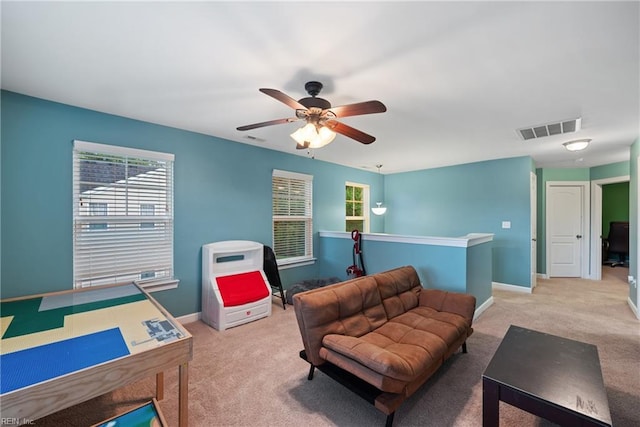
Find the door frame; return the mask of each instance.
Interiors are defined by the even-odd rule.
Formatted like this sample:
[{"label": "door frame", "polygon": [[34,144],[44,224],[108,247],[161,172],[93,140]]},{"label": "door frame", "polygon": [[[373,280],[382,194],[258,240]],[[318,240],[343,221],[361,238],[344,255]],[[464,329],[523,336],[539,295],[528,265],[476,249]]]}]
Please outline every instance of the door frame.
[{"label": "door frame", "polygon": [[591,181],[591,231],[592,231],[590,243],[591,247],[591,257],[590,262],[591,266],[589,278],[595,280],[601,280],[602,276],[602,244],[601,237],[603,232],[602,227],[602,186],[608,184],[621,183],[630,181],[630,175],[621,176],[608,178]]},{"label": "door frame", "polygon": [[530,256],[531,268],[531,289],[534,289],[537,285],[537,226],[537,176],[534,172],[530,172],[530,203],[531,207],[530,218],[530,248],[531,252]]},{"label": "door frame", "polygon": [[589,272],[590,266],[589,259],[591,237],[590,230],[590,181],[547,181],[545,187],[545,202],[546,206],[545,213],[545,260],[547,272],[547,276],[550,277],[549,270],[551,249],[550,228],[548,225],[550,222],[550,206],[549,191],[550,187],[567,186],[577,186],[582,188],[582,193],[583,197],[582,204],[582,211],[583,219],[582,230],[583,242],[580,255],[581,259],[581,265],[580,278],[589,278]]}]

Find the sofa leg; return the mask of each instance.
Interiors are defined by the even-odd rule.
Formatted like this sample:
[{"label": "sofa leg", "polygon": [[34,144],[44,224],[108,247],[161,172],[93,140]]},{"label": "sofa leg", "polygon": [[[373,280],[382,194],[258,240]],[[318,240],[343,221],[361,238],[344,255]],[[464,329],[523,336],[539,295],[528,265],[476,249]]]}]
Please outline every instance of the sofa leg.
[{"label": "sofa leg", "polygon": [[394,417],[395,413],[394,411],[393,413],[389,414],[386,419],[385,427],[392,427]]},{"label": "sofa leg", "polygon": [[308,376],[308,380],[312,380],[314,375],[315,366],[311,364]]},{"label": "sofa leg", "polygon": [[466,354],[467,353],[467,349],[466,340],[462,345],[462,352]]}]

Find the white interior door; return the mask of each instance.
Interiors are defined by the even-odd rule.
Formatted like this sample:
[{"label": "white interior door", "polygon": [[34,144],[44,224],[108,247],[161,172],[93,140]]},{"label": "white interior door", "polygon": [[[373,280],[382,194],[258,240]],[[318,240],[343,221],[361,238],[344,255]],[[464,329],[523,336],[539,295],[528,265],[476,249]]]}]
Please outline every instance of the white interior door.
[{"label": "white interior door", "polygon": [[584,193],[583,186],[575,185],[552,185],[547,188],[547,235],[548,241],[547,268],[549,277],[581,277],[584,221],[583,214],[583,203]]}]

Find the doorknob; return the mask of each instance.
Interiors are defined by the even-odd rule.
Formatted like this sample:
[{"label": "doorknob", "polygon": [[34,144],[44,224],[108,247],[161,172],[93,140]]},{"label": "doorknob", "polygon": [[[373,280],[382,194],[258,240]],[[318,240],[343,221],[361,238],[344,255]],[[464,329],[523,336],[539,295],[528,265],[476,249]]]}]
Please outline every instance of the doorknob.
[{"label": "doorknob", "polygon": [[582,237],[583,236],[579,234],[577,235],[576,236],[577,239],[581,239]]}]

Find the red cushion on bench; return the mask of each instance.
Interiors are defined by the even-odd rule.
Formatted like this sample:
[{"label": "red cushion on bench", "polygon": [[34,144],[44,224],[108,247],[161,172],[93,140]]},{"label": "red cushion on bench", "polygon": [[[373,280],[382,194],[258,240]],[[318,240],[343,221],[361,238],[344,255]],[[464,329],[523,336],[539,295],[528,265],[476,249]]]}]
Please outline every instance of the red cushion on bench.
[{"label": "red cushion on bench", "polygon": [[225,307],[241,305],[257,301],[266,297],[270,294],[263,277],[259,271],[217,277],[216,279],[223,301]]}]

